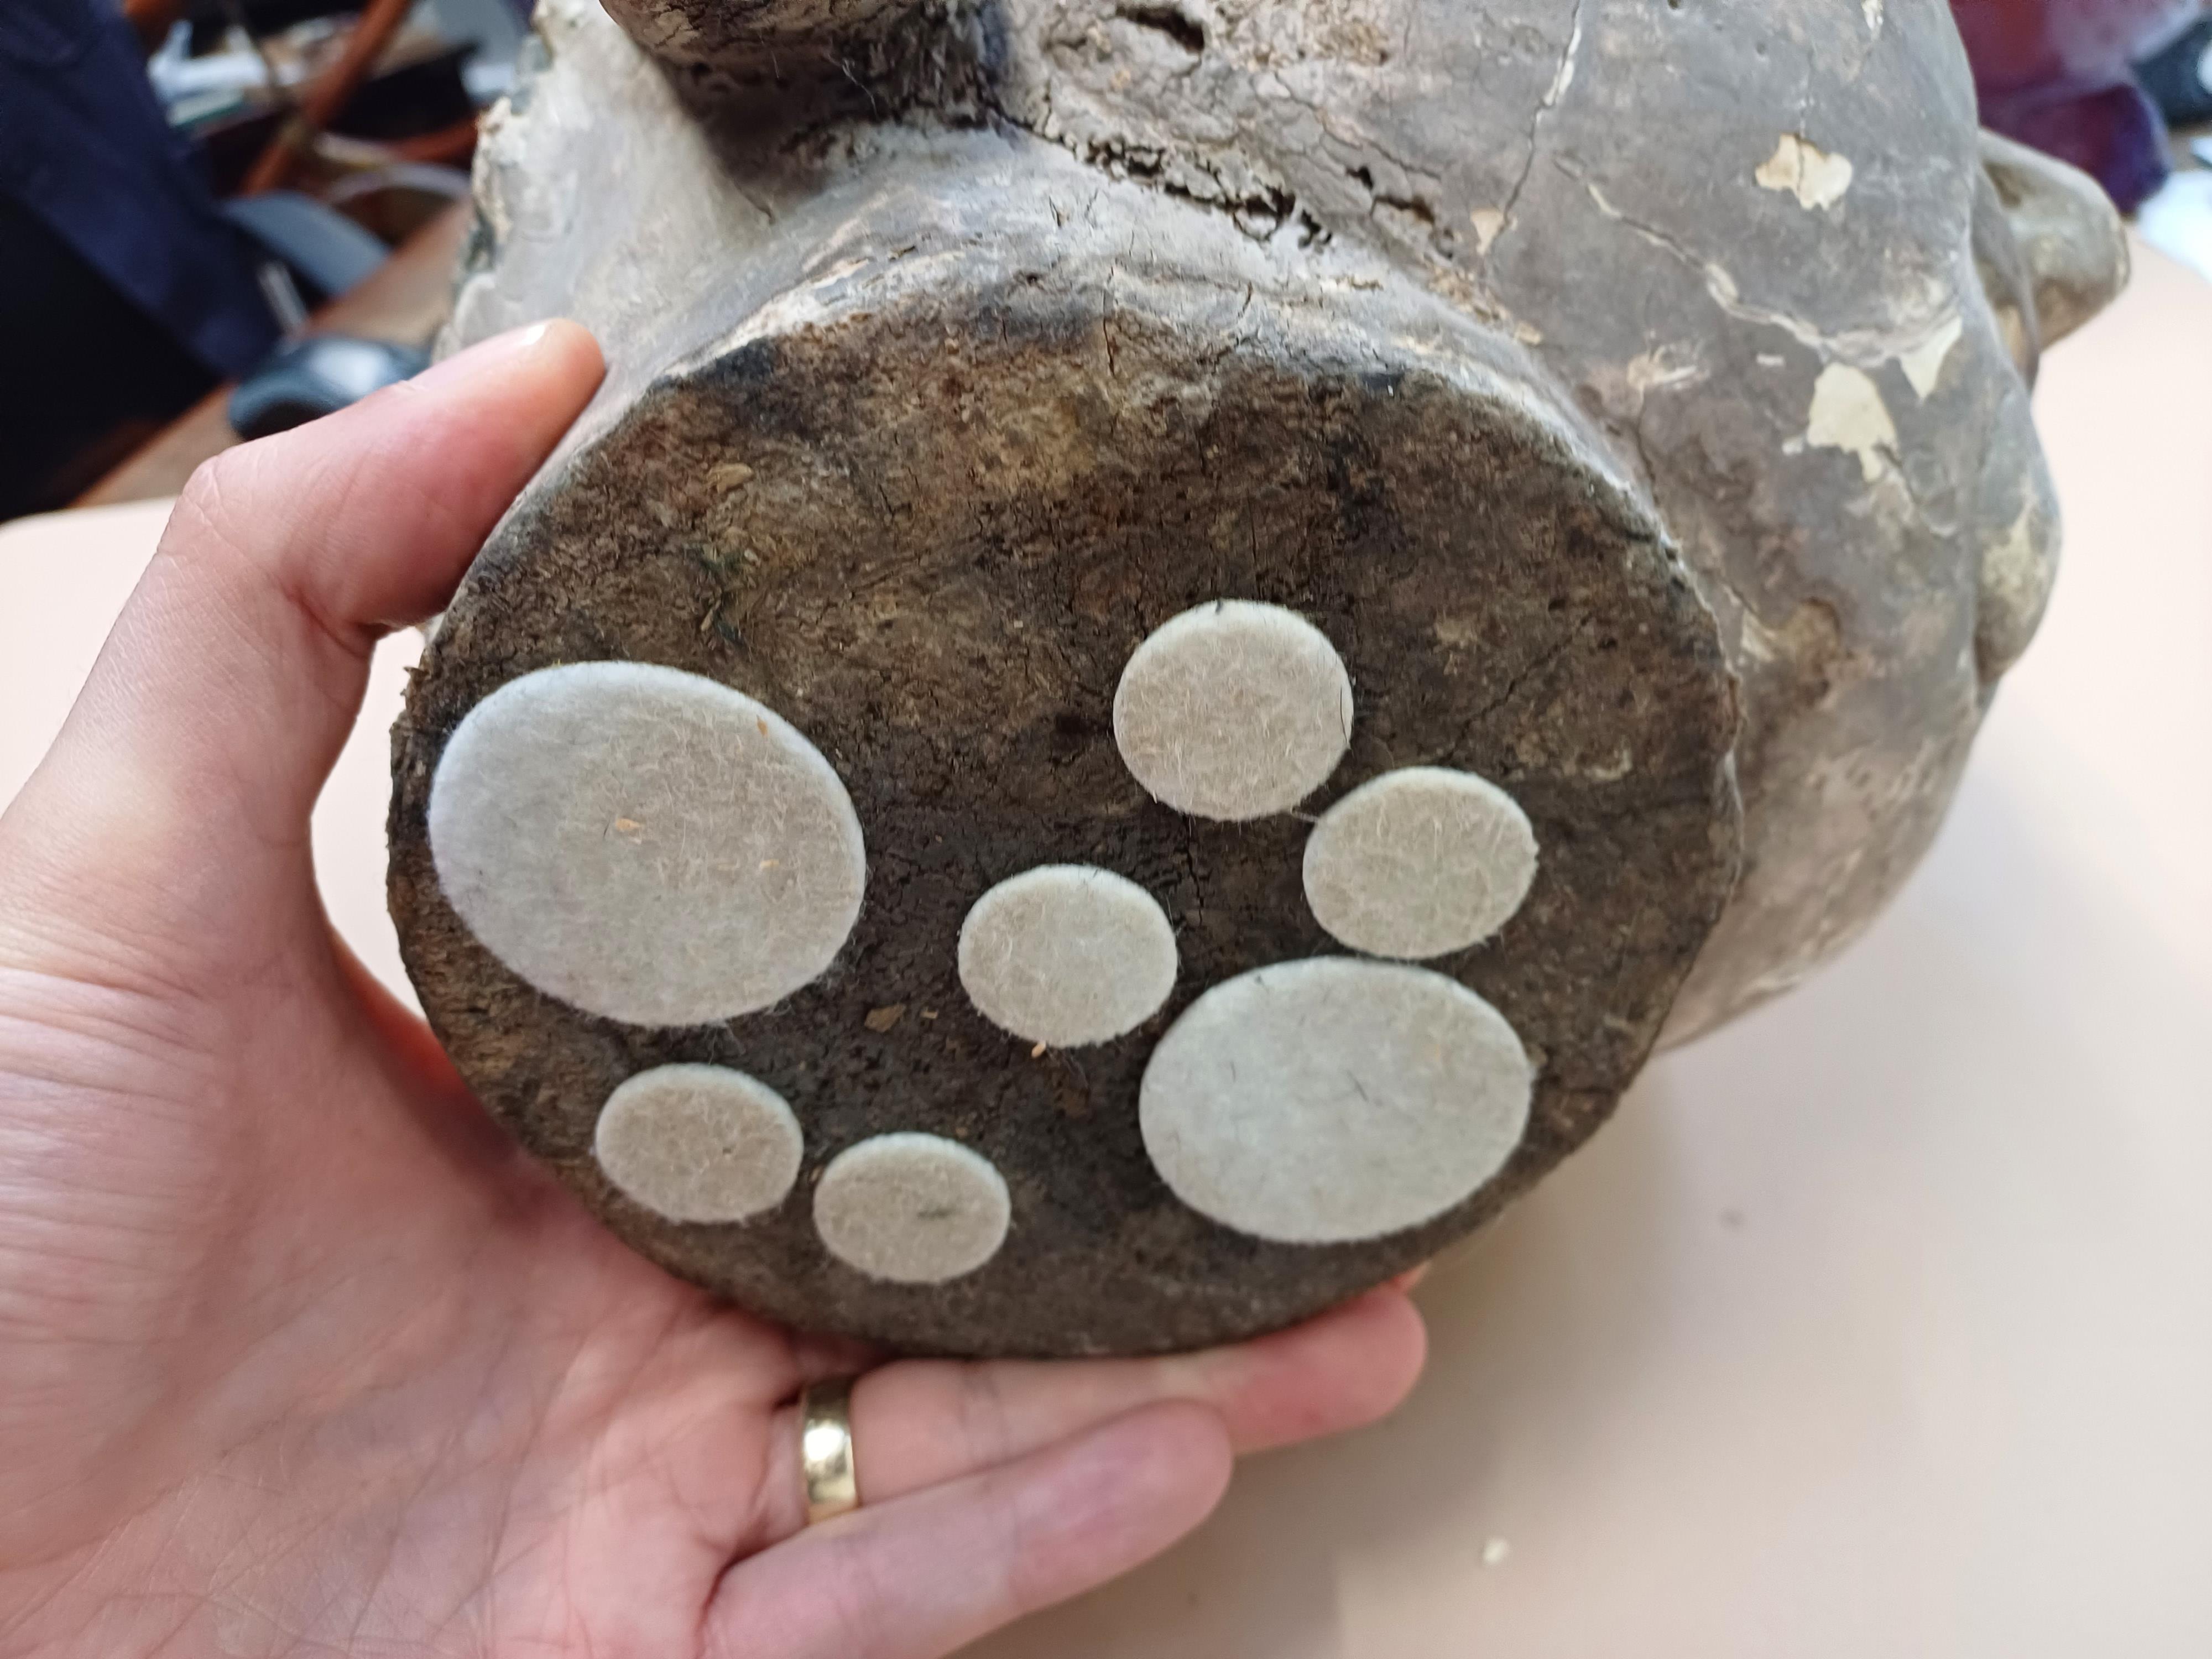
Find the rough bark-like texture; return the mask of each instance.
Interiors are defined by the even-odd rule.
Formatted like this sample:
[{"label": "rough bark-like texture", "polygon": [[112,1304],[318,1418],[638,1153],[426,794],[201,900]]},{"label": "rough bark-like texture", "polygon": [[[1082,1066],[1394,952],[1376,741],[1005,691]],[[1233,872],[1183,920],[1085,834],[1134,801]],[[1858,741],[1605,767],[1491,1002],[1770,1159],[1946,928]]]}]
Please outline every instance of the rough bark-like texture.
[{"label": "rough bark-like texture", "polygon": [[917,9],[916,0],[606,0],[606,9],[636,40],[672,71],[677,81],[694,99],[744,96],[796,82],[835,82],[847,76],[852,61],[868,62],[873,43],[906,21]]},{"label": "rough bark-like texture", "polygon": [[[829,269],[764,279],[786,294],[662,379],[493,541],[435,638],[399,742],[394,894],[412,969],[439,1031],[491,1107],[648,1253],[778,1317],[958,1351],[1073,1352],[1191,1346],[1285,1323],[1419,1260],[1484,1218],[1593,1130],[1637,1070],[1735,878],[1737,813],[1727,768],[1738,711],[1710,618],[1637,493],[1589,447],[1579,417],[1534,391],[1524,354],[1382,273],[1317,306],[1286,261],[1198,209],[1123,187],[1059,223],[1046,203],[1086,188],[1082,167],[1057,152],[975,137],[851,199],[832,197],[786,238]],[[1301,895],[1302,819],[1208,824],[1151,802],[1122,766],[1109,729],[1114,685],[1132,650],[1168,617],[1223,594],[1292,605],[1329,634],[1353,676],[1353,750],[1312,809],[1389,767],[1433,763],[1475,769],[1513,792],[1535,823],[1544,862],[1530,900],[1498,939],[1437,963],[1506,1012],[1540,1065],[1535,1126],[1507,1176],[1432,1224],[1375,1242],[1313,1249],[1240,1237],[1172,1199],[1136,1136],[1136,1081],[1160,1032],[1201,991],[1246,969],[1334,951]],[[652,1033],[587,1018],[527,988],[471,939],[440,893],[422,827],[432,768],[453,724],[494,686],[538,666],[611,655],[663,662],[732,684],[797,722],[838,766],[870,839],[869,906],[836,970],[773,1012],[705,1031]],[[873,1283],[829,1260],[811,1232],[807,1182],[776,1216],[726,1229],[661,1223],[611,1192],[590,1158],[592,1122],[614,1085],[672,1060],[732,1064],[772,1082],[806,1125],[809,1176],[863,1136],[915,1128],[950,1136],[991,1157],[1014,1189],[1014,1230],[996,1261],[949,1286]],[[1042,1056],[982,1020],[957,983],[954,946],[967,907],[999,879],[1042,862],[1073,860],[1117,870],[1159,898],[1177,930],[1182,975],[1163,1013],[1113,1043]],[[1123,252],[1149,239],[1154,257],[1125,270]]]},{"label": "rough bark-like texture", "polygon": [[[2033,634],[2056,565],[2057,517],[2027,410],[2039,345],[2118,282],[2113,245],[2081,195],[1984,168],[1964,59],[1940,0],[1396,0],[938,3],[881,14],[865,46],[826,33],[802,68],[678,44],[625,10],[672,79],[585,0],[545,0],[544,52],[478,152],[483,231],[459,295],[455,342],[553,313],[579,316],[610,346],[610,384],[469,578],[398,733],[394,904],[433,1020],[491,1104],[642,1249],[772,1313],[930,1347],[1048,1352],[1182,1346],[1277,1323],[1378,1278],[1479,1222],[1595,1126],[1661,1030],[1684,1038],[1793,983],[1869,922],[1933,837],[1993,684]],[[1305,1250],[1236,1237],[1175,1205],[1135,1142],[1134,1079],[1167,1018],[1242,967],[1331,949],[1299,902],[1297,821],[1208,827],[1152,806],[1118,766],[1103,721],[1115,674],[1146,628],[1221,595],[1273,599],[1314,617],[1352,664],[1361,707],[1352,757],[1313,808],[1391,765],[1443,761],[1498,777],[1528,806],[1546,859],[1530,906],[1498,939],[1444,966],[1504,1009],[1542,1060],[1536,1130],[1503,1180],[1433,1224],[1370,1244]],[[861,931],[830,977],[769,1014],[678,1037],[610,1027],[538,998],[471,941],[439,896],[421,836],[428,771],[454,722],[500,682],[552,661],[635,656],[714,674],[794,719],[836,762],[866,824],[874,872]],[[993,1155],[1016,1189],[1016,1230],[998,1261],[950,1287],[892,1291],[827,1264],[793,1202],[748,1230],[671,1228],[611,1195],[587,1157],[592,1115],[623,1076],[670,1059],[721,1060],[809,1099],[809,1170],[863,1133],[933,1128]],[[1106,863],[1158,894],[1184,939],[1183,981],[1164,1016],[1117,1044],[1036,1061],[972,1014],[951,974],[964,905],[1018,867],[1068,859]],[[653,6],[738,25],[745,8]]]}]

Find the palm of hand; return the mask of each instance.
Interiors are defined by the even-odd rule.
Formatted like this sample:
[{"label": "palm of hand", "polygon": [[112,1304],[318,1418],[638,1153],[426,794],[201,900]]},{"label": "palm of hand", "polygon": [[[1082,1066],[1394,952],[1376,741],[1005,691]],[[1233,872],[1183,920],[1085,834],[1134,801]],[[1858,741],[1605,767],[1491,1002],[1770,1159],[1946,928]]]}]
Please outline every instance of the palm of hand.
[{"label": "palm of hand", "polygon": [[196,481],[60,741],[0,825],[0,1649],[10,1652],[935,1656],[1023,1612],[1121,1572],[1195,1524],[1220,1495],[1230,1453],[1343,1428],[1388,1410],[1419,1370],[1419,1322],[1395,1291],[1246,1348],[1170,1361],[975,1365],[904,1361],[869,1374],[854,1406],[866,1507],[836,1523],[804,1531],[790,1398],[806,1380],[860,1368],[858,1350],[795,1337],[717,1304],[629,1254],[483,1119],[423,1026],[380,989],[331,937],[314,891],[307,813],[357,708],[375,633],[436,609],[495,516],[591,392],[598,356],[579,330],[503,338],[331,421],[240,451]]}]

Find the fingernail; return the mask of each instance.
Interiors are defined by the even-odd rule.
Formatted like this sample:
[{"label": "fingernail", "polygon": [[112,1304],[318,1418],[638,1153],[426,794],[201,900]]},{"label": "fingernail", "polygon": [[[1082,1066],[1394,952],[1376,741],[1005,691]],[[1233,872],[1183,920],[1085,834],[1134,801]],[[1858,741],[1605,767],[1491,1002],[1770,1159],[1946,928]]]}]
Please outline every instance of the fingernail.
[{"label": "fingernail", "polygon": [[549,322],[540,322],[509,330],[472,345],[433,365],[404,385],[420,390],[441,390],[445,385],[469,379],[537,349],[553,325]]}]

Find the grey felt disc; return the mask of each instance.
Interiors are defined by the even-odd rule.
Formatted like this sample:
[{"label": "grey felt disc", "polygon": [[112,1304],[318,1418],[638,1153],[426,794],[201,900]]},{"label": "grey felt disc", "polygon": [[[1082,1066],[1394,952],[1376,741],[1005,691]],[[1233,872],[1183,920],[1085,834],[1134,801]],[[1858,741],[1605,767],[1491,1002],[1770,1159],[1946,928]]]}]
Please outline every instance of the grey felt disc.
[{"label": "grey felt disc", "polygon": [[922,1133],[898,1133],[872,1138],[845,1151],[830,1164],[816,1191],[815,1223],[824,1246],[839,1260],[874,1279],[909,1285],[938,1284],[971,1273],[995,1255],[1007,1235],[1012,1206],[1005,1181],[986,1158],[951,1140]]},{"label": "grey felt disc", "polygon": [[1212,988],[1186,1012],[1157,1048],[1141,1082],[1139,1115],[1146,1148],[1167,1185],[1191,1207],[1240,1232],[1281,1243],[1320,1245],[1371,1238],[1418,1224],[1466,1200],[1498,1173],[1520,1142],[1528,1122],[1533,1075],[1528,1056],[1508,1021],[1483,999],[1443,975],[1397,964],[1324,957],[1257,969]]},{"label": "grey felt disc", "polygon": [[1030,870],[997,884],[981,898],[963,922],[958,943],[958,968],[963,988],[980,1011],[995,1024],[1024,1039],[1055,1047],[1091,1045],[1121,1036],[1149,1018],[1167,999],[1176,981],[1176,954],[1173,929],[1157,901],[1133,881],[1093,866],[1059,865]]},{"label": "grey felt disc", "polygon": [[614,1184],[629,1198],[671,1220],[697,1223],[738,1222],[779,1205],[792,1188],[801,1167],[805,1141],[798,1119],[781,1097],[754,1078],[726,1067],[680,1064],[659,1067],[628,1079],[611,1094],[597,1125],[594,1145],[599,1162]]},{"label": "grey felt disc", "polygon": [[1280,606],[1226,599],[1194,608],[1166,622],[1139,647],[1123,672],[1114,704],[1114,731],[1124,761],[1146,791],[1169,806],[1209,819],[1241,822],[1289,810],[1325,782],[1350,744],[1352,692],[1342,660],[1324,635],[1303,617]]},{"label": "grey felt disc", "polygon": [[1408,960],[1424,960],[1464,949],[1493,935],[1522,905],[1535,877],[1539,848],[1527,816],[1507,793],[1474,774],[1431,766],[1389,771],[1346,795],[1324,813],[1308,840],[1302,861],[1305,891],[1316,918],[1332,936],[1357,951]]},{"label": "grey felt disc", "polygon": [[641,1025],[680,1026],[708,1023],[770,1006],[817,977],[836,955],[858,915],[866,872],[862,833],[835,769],[801,734],[756,700],[702,677],[645,663],[588,662],[540,670],[505,684],[472,708],[447,745],[433,784],[428,828],[441,883],[455,909],[484,945],[537,988],[589,1012]]}]

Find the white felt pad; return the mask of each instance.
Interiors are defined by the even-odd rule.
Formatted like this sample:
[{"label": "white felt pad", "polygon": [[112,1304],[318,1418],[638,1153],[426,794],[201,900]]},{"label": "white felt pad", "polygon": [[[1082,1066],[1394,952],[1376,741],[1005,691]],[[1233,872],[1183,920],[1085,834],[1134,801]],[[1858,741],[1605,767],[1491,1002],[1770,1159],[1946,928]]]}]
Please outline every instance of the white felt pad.
[{"label": "white felt pad", "polygon": [[1304,890],[1315,916],[1333,936],[1351,948],[1382,956],[1419,961],[1463,949],[1494,934],[1521,906],[1535,876],[1538,851],[1533,828],[1516,802],[1498,787],[1473,774],[1433,768],[1409,768],[1383,775],[1344,797],[1323,815],[1308,838],[1304,860]]},{"label": "white felt pad", "polygon": [[783,1200],[799,1176],[804,1148],[801,1127],[787,1103],[769,1087],[741,1072],[711,1066],[679,1064],[664,1066],[630,1078],[615,1090],[600,1114],[595,1133],[595,1154],[611,1181],[632,1200],[672,1220],[702,1223],[735,1222],[773,1207]]},{"label": "white felt pad", "polygon": [[1150,795],[1176,810],[1211,819],[1242,822],[1289,810],[1327,780],[1349,745],[1353,697],[1346,666],[1327,638],[1308,621],[1282,607],[1227,599],[1202,605],[1170,620],[1140,644],[1124,669],[1113,708],[1115,738],[1125,763]]},{"label": "white felt pad", "polygon": [[1232,1229],[1278,1243],[1328,1243],[1376,1237],[1427,1221],[1476,1192],[1502,1168],[1527,1127],[1533,1079],[1528,1055],[1507,1020],[1480,997],[1441,974],[1403,965],[1332,957],[1283,963],[1247,973],[1209,990],[1177,1020],[1157,1048],[1139,1086],[1139,1125],[1149,1156],[1168,1186],[1189,1206]]},{"label": "white felt pad", "polygon": [[1173,929],[1158,903],[1143,888],[1113,872],[1091,866],[1062,865],[1034,868],[992,887],[970,909],[959,937],[957,963],[962,983],[978,1010],[999,1027],[1028,1041],[1063,1048],[1100,1042],[1121,1035],[1144,1022],[1164,1003],[1175,983],[1178,960]]},{"label": "white felt pad", "polygon": [[536,988],[593,1014],[646,1026],[708,1024],[770,1006],[823,973],[843,944],[860,911],[866,868],[861,830],[847,793],[830,763],[800,733],[762,704],[716,682],[664,666],[598,661],[538,671],[503,685],[470,711],[448,743],[434,778],[428,823],[435,865],[447,897],[481,943]]},{"label": "white felt pad", "polygon": [[956,1142],[925,1133],[900,1132],[862,1141],[837,1156],[821,1176],[813,1202],[817,1231],[829,1252],[872,1278],[908,1284],[939,1283],[959,1277],[983,1266],[1000,1249],[1008,1229],[1012,1206],[1005,1181],[988,1159]]}]

